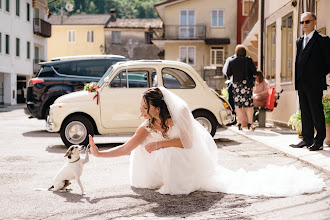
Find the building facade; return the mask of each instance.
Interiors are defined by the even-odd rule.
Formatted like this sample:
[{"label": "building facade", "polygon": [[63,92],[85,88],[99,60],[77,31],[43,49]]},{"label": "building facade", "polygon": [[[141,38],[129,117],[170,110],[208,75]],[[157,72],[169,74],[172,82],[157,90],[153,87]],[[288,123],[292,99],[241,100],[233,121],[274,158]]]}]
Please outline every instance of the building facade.
[{"label": "building facade", "polygon": [[25,95],[28,81],[38,69],[37,61],[46,60],[47,43],[47,39],[51,34],[51,27],[47,20],[47,14],[48,4],[47,0],[18,0],[14,1],[10,0],[0,0],[0,85],[0,104],[11,105],[25,102]]},{"label": "building facade", "polygon": [[68,16],[66,15],[58,15],[54,14],[49,17],[49,21],[52,25],[52,36],[48,40],[48,47],[47,56],[48,60],[57,57],[67,56],[86,55],[100,55],[105,53],[105,35],[104,28],[110,17],[110,14],[76,14]]},{"label": "building facade", "polygon": [[[258,41],[258,46],[256,50],[258,58],[258,67],[262,69],[271,86],[274,86],[277,92],[283,90],[278,102],[278,106],[271,112],[267,112],[267,120],[276,124],[286,125],[291,115],[299,109],[299,101],[297,93],[294,86],[294,80],[296,49],[296,40],[303,35],[299,21],[302,13],[308,11],[314,12],[318,18],[316,29],[321,33],[329,36],[330,21],[326,18],[326,14],[330,9],[329,1],[325,0],[282,0],[278,1],[266,0],[256,0],[254,5],[258,5],[258,9],[254,8],[254,12],[250,12],[248,19],[250,19],[252,24],[248,35],[242,42],[247,45],[253,45],[252,39]],[[253,35],[258,35],[258,38],[248,38]],[[329,75],[327,79],[329,85]],[[324,92],[329,94],[329,90]],[[258,18],[256,22],[255,16]]]},{"label": "building facade", "polygon": [[159,19],[130,19],[116,18],[116,10],[111,8],[111,17],[105,28],[106,50],[106,54],[115,54],[124,56],[129,59],[133,60],[146,59],[158,59],[162,58],[159,48],[153,44],[151,40],[155,37],[163,35],[162,21]]},{"label": "building facade", "polygon": [[163,22],[164,31],[164,35],[158,38],[154,38],[152,41],[160,50],[164,51],[164,58],[168,60],[178,60],[189,64],[202,76],[209,86],[217,89],[221,89],[226,86],[224,82],[226,80],[222,73],[222,69],[225,59],[233,54],[237,43],[237,1],[227,0],[167,0],[154,6],[159,16]]}]

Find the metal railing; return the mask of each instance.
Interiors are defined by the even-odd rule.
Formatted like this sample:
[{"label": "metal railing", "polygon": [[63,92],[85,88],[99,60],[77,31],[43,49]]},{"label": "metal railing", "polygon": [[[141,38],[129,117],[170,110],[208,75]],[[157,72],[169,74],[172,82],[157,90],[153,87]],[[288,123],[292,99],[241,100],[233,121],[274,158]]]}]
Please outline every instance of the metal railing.
[{"label": "metal railing", "polygon": [[47,38],[51,36],[51,24],[39,18],[34,18],[33,21],[33,28],[34,34]]},{"label": "metal railing", "polygon": [[255,0],[247,17],[242,26],[241,31],[241,42],[245,42],[244,41],[254,26],[257,22],[259,18],[259,0]]},{"label": "metal railing", "polygon": [[[164,35],[159,37],[158,39],[164,39],[177,40],[188,39],[186,40],[193,39],[205,39],[206,35],[206,26],[204,25],[164,25]],[[154,37],[155,40],[158,37]]]}]

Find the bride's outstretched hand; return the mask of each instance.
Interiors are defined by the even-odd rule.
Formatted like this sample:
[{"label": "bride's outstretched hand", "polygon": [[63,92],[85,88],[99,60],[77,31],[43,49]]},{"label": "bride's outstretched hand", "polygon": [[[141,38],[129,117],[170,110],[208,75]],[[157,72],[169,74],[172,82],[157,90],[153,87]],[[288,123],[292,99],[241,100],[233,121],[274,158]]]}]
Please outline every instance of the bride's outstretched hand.
[{"label": "bride's outstretched hand", "polygon": [[96,146],[92,136],[90,134],[89,136],[89,140],[90,150],[92,154],[96,157],[100,156],[99,155],[99,151],[97,147],[98,146]]}]

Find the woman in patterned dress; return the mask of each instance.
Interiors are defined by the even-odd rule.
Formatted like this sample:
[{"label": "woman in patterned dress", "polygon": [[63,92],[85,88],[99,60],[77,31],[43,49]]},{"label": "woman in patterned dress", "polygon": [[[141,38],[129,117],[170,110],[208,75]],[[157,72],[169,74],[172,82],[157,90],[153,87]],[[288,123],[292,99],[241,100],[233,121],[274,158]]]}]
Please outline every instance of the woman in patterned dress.
[{"label": "woman in patterned dress", "polygon": [[241,131],[243,127],[247,126],[249,130],[250,129],[254,130],[253,119],[254,108],[253,107],[253,95],[254,77],[257,73],[256,68],[251,58],[246,56],[246,48],[242,45],[237,45],[235,50],[236,58],[230,61],[227,72],[227,77],[233,76],[233,92],[235,107],[236,114],[238,118],[238,127]]}]

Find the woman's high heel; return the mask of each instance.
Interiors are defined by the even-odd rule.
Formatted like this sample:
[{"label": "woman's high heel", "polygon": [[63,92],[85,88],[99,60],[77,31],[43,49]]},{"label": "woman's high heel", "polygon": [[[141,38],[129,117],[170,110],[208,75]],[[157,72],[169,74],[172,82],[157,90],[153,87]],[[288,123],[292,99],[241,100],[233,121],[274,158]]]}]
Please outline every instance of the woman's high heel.
[{"label": "woman's high heel", "polygon": [[242,130],[242,125],[240,123],[237,125],[239,130]]},{"label": "woman's high heel", "polygon": [[248,123],[248,130],[255,130],[255,128],[252,124]]}]

